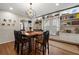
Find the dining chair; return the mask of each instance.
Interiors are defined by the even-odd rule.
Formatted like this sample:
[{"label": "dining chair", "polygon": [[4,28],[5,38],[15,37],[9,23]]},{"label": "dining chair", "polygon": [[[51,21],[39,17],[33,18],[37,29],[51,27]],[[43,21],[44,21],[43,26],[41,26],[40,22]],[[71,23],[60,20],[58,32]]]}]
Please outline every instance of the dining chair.
[{"label": "dining chair", "polygon": [[29,45],[29,38],[25,35],[21,33],[23,32],[19,31],[18,35],[19,33],[18,37],[19,35],[19,39],[22,39],[20,40],[21,42],[21,55],[25,53],[22,53],[27,50],[28,53]]},{"label": "dining chair", "polygon": [[22,35],[21,31],[14,31],[15,41],[15,47],[18,55],[19,53],[20,55],[20,51],[22,55],[23,53],[24,48],[23,48],[25,45],[26,43],[27,45],[28,39],[25,35]]},{"label": "dining chair", "polygon": [[49,31],[45,31],[43,34],[43,38],[40,39],[38,38],[35,43],[35,53],[39,51],[43,53],[44,56],[46,49],[48,49],[48,55],[49,53]]},{"label": "dining chair", "polygon": [[18,36],[18,31],[14,30],[14,32],[15,42],[14,46],[16,50],[17,54],[19,54],[19,44],[20,42]]}]

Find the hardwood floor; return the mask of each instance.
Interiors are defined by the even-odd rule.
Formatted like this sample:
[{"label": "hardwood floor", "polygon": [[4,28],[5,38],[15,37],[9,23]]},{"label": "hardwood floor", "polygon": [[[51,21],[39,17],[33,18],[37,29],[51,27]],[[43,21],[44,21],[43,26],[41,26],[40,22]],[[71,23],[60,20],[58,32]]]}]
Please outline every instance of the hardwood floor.
[{"label": "hardwood floor", "polygon": [[10,43],[0,44],[0,55],[16,55],[16,52],[14,48],[14,43],[12,42],[8,42]]},{"label": "hardwood floor", "polygon": [[[49,55],[75,55],[79,54],[79,47],[78,46],[65,43],[63,43],[55,41],[50,41],[50,51]],[[16,52],[14,48],[14,43],[12,42],[8,42],[10,43],[0,44],[0,55],[16,55]],[[46,54],[47,54],[47,53],[46,52]]]},{"label": "hardwood floor", "polygon": [[[56,47],[57,48],[63,50],[61,51],[71,52],[68,54],[79,54],[79,46],[78,45],[74,45],[66,43],[55,41],[50,41],[50,45],[52,45],[52,47]],[[51,48],[53,49],[55,48]],[[50,49],[50,51],[51,51],[51,50]],[[61,52],[60,51],[60,53],[61,53]]]}]

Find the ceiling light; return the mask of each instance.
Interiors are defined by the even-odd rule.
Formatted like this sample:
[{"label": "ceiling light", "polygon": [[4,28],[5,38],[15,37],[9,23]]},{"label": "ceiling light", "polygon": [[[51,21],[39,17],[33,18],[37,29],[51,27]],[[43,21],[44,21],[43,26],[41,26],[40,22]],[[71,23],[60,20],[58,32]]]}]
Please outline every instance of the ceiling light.
[{"label": "ceiling light", "polygon": [[11,7],[8,9],[13,10],[13,8]]},{"label": "ceiling light", "polygon": [[59,3],[56,3],[56,6],[59,6]]}]

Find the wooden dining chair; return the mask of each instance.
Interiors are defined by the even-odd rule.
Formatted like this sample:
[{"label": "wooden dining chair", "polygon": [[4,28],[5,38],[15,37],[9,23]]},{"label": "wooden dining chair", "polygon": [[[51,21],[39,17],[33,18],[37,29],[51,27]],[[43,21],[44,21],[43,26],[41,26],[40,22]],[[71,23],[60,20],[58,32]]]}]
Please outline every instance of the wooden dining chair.
[{"label": "wooden dining chair", "polygon": [[[15,48],[17,52],[17,54],[24,54],[23,53],[24,48],[23,48],[26,43],[27,45],[28,39],[26,36],[22,35],[21,31],[14,31],[15,41]],[[20,52],[21,52],[22,53],[20,53]]]},{"label": "wooden dining chair", "polygon": [[28,53],[29,45],[29,38],[25,35],[21,33],[23,32],[19,31],[19,39],[22,39],[20,40],[21,42],[21,55],[25,54],[23,52],[27,50]]},{"label": "wooden dining chair", "polygon": [[16,50],[17,54],[19,54],[19,49],[20,39],[18,37],[18,31],[14,30],[14,32],[15,42],[14,46]]},{"label": "wooden dining chair", "polygon": [[46,49],[48,49],[48,55],[49,53],[49,31],[47,31],[43,33],[43,38],[40,39],[38,38],[35,43],[35,53],[39,51],[43,53],[44,56]]}]

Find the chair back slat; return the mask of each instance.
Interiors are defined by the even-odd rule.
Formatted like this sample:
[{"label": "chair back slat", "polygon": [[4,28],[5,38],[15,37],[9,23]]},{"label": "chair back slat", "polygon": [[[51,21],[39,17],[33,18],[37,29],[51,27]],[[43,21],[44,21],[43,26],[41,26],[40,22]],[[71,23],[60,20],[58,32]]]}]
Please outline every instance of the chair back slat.
[{"label": "chair back slat", "polygon": [[15,40],[21,40],[22,39],[21,35],[21,31],[14,31],[14,34]]},{"label": "chair back slat", "polygon": [[49,31],[45,31],[43,34],[43,39],[45,43],[48,42],[49,38]]},{"label": "chair back slat", "polygon": [[14,31],[14,36],[16,41],[18,38],[18,31]]}]

